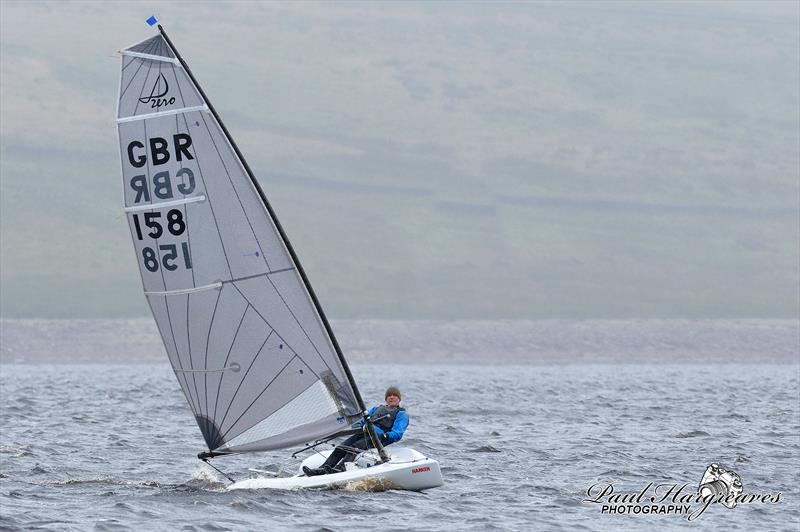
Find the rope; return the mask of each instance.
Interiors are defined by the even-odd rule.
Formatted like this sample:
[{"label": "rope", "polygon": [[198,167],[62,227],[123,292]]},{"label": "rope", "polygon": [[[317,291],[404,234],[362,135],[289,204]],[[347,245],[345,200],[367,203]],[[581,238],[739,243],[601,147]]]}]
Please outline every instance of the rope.
[{"label": "rope", "polygon": [[214,469],[228,479],[231,483],[235,483],[235,480],[222,471],[211,464],[208,460],[209,459],[201,459],[202,461]]}]

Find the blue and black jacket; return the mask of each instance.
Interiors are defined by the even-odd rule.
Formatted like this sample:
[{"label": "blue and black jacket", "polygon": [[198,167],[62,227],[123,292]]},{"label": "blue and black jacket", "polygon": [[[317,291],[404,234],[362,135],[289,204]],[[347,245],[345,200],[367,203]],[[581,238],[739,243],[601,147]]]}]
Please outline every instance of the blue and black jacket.
[{"label": "blue and black jacket", "polygon": [[[383,445],[388,445],[401,440],[405,431],[409,424],[409,417],[405,409],[401,407],[395,408],[385,405],[371,407],[368,411],[368,418],[383,418],[374,422],[373,424],[376,435],[380,438]],[[363,426],[363,419],[354,425],[358,427]]]}]

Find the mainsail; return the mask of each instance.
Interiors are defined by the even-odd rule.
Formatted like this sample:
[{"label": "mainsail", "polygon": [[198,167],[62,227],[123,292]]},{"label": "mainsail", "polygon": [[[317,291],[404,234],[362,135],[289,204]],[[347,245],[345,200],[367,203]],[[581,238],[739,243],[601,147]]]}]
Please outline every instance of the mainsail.
[{"label": "mainsail", "polygon": [[231,138],[178,53],[159,26],[160,34],[123,50],[117,119],[123,177],[124,203],[145,294],[178,381],[211,452],[257,451],[287,447],[337,433],[363,415],[363,404],[329,326],[277,219]]}]

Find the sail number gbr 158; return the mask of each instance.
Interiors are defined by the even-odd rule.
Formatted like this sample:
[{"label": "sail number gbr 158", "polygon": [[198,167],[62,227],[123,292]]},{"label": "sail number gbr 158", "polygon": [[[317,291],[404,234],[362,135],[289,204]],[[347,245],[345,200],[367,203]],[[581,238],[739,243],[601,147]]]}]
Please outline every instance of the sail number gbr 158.
[{"label": "sail number gbr 158", "polygon": [[[185,232],[186,226],[182,211],[178,209],[171,209],[166,214],[165,224],[169,233],[175,236],[180,236]],[[147,212],[142,215],[144,225],[151,230],[146,234],[156,240],[164,234],[164,227],[160,220],[162,212]],[[161,256],[161,263],[166,270],[175,271],[179,265],[175,262],[178,258],[177,244],[164,244],[158,246],[159,251],[164,252]],[[158,255],[153,248],[145,246],[141,249],[145,268],[149,271],[156,272],[159,267]],[[185,241],[180,243],[183,264],[186,269],[192,269],[192,263],[188,245]],[[142,222],[140,221],[139,214],[133,214],[132,218],[134,227],[138,240],[143,240]]]},{"label": "sail number gbr 158", "polygon": [[[130,141],[126,149],[128,161],[133,168],[143,168],[149,161],[154,168],[163,165],[173,159],[180,163],[194,158],[189,149],[192,145],[192,137],[184,132],[172,135],[172,143],[167,139],[160,137],[153,137],[144,142],[134,140]],[[173,175],[181,181],[173,186],[173,181],[168,170],[157,171],[151,178],[152,192],[146,174],[134,175],[129,182],[131,189],[135,193],[134,204],[142,202],[151,202],[151,194],[161,200],[170,200],[176,197],[176,192],[186,197],[194,192],[196,184],[193,172],[190,168],[182,167]],[[162,212],[157,211],[132,214],[133,226],[138,240],[143,240],[145,234],[156,241],[167,232],[176,237],[185,234],[186,224],[182,210],[175,208],[167,211],[162,218]],[[177,244],[163,244],[152,247],[146,246],[142,248],[142,258],[144,267],[151,272],[156,272],[161,267],[169,271],[175,271],[181,264],[187,269],[192,269],[192,264],[188,242],[184,241]]]}]

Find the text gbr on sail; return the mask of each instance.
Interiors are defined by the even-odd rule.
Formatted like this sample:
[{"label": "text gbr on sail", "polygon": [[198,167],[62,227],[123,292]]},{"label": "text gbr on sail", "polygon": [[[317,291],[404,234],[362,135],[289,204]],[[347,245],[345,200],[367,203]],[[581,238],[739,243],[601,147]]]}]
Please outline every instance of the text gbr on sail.
[{"label": "text gbr on sail", "polygon": [[[188,151],[192,143],[191,135],[184,133],[179,133],[172,136],[172,147],[166,138],[154,137],[147,140],[148,151],[143,143],[137,140],[131,141],[127,147],[128,162],[135,168],[140,168],[146,165],[149,159],[153,167],[167,163],[174,157],[176,161],[181,162],[185,159],[190,160],[194,159],[193,155]],[[162,171],[153,175],[152,179],[153,187],[152,193],[159,199],[170,199],[174,197],[171,177],[168,171]],[[137,193],[133,203],[152,201],[146,175],[142,174],[131,177],[130,184],[132,190]],[[192,193],[196,187],[193,172],[188,168],[179,168],[175,175],[185,181],[177,185],[177,191],[184,195]]]}]

